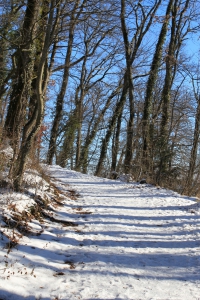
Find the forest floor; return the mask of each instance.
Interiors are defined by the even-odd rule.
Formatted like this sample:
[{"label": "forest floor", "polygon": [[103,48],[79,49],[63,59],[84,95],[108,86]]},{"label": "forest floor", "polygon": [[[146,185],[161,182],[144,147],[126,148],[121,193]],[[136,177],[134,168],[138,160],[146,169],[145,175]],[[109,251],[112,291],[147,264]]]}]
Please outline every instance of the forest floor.
[{"label": "forest floor", "polygon": [[26,173],[26,185],[23,193],[15,193],[5,185],[0,188],[0,215],[1,219],[0,256],[0,299],[7,300],[34,299],[53,300],[73,300],[77,299],[86,300],[120,300],[124,299],[143,300],[195,300],[200,299],[200,204],[195,199],[182,196],[172,191],[147,184],[141,184],[134,182],[129,183],[86,175],[56,166],[48,168],[51,184],[41,178],[37,172],[30,171]]}]

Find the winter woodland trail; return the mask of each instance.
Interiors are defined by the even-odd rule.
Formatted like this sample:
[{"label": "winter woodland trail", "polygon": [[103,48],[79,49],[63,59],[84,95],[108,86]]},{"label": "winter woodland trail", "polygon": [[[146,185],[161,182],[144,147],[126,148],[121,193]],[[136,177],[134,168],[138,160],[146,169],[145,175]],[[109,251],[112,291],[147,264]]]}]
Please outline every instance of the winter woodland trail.
[{"label": "winter woodland trail", "polygon": [[56,207],[51,213],[54,218],[67,222],[71,222],[72,226],[64,226],[64,224],[46,220],[41,224],[37,221],[33,221],[33,225],[37,228],[43,227],[42,234],[33,236],[24,236],[16,247],[6,255],[4,247],[0,252],[2,259],[0,266],[1,271],[0,280],[0,299],[18,300],[22,299],[35,300],[77,300],[123,300],[200,300],[200,210],[196,209],[195,202],[174,192],[145,184],[131,184],[85,175],[55,166],[48,169],[54,183],[64,194],[68,190],[76,191],[79,195],[73,199],[67,198],[63,201],[64,205]]},{"label": "winter woodland trail", "polygon": [[79,220],[79,237],[75,238],[80,242],[78,251],[71,250],[71,259],[75,262],[84,262],[74,273],[71,288],[76,290],[77,284],[82,286],[80,293],[80,299],[144,299],[200,299],[200,234],[199,230],[200,226],[199,216],[193,213],[191,202],[173,192],[145,185],[126,184],[99,178],[92,177],[74,172],[61,171],[59,167],[58,173],[54,169],[54,177],[64,183],[69,182],[81,195],[75,205],[92,214],[80,215]]}]

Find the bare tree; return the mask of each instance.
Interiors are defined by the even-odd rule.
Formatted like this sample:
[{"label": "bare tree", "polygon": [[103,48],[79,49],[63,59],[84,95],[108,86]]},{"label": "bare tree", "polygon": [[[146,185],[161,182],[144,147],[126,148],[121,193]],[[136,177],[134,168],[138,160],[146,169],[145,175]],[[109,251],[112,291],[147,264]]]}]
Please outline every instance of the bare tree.
[{"label": "bare tree", "polygon": [[[18,157],[14,163],[13,178],[13,182],[15,190],[20,190],[22,184],[23,176],[29,152],[30,152],[34,138],[39,130],[43,120],[44,112],[44,100],[43,81],[46,61],[51,43],[52,32],[54,16],[54,10],[56,6],[56,0],[51,0],[50,5],[48,2],[49,8],[49,14],[45,33],[43,42],[43,46],[41,50],[39,65],[37,72],[36,92],[37,94],[37,102],[35,105],[34,110],[30,118],[25,125],[23,132],[21,145],[19,151]],[[42,3],[45,5],[46,10],[46,3]],[[27,10],[31,9],[28,6]]]},{"label": "bare tree", "polygon": [[154,54],[148,79],[146,89],[143,117],[142,120],[143,134],[143,138],[142,171],[143,175],[152,171],[150,166],[152,159],[152,154],[150,149],[152,144],[151,142],[150,125],[153,112],[152,111],[152,102],[153,94],[155,87],[156,81],[161,63],[162,58],[163,48],[167,33],[168,29],[169,22],[171,17],[172,6],[174,1],[170,0],[168,3],[165,16],[162,17],[162,21],[163,25],[162,25]]},{"label": "bare tree", "polygon": [[133,92],[132,73],[132,65],[135,60],[137,56],[138,51],[140,47],[144,37],[148,31],[153,21],[156,12],[161,2],[162,1],[155,1],[154,5],[145,7],[141,3],[141,1],[131,4],[131,9],[134,13],[134,20],[135,28],[133,36],[130,42],[128,39],[128,31],[126,27],[125,20],[125,7],[126,2],[125,0],[121,0],[121,10],[120,14],[121,30],[122,32],[125,50],[126,68],[123,78],[123,88],[121,93],[121,97],[116,106],[113,115],[110,120],[108,125],[108,129],[105,137],[102,142],[101,151],[95,174],[98,176],[101,174],[103,167],[103,163],[106,156],[107,150],[108,145],[117,120],[123,109],[126,101],[127,95],[129,96],[130,112],[129,125],[127,132],[127,144],[125,158],[125,166],[127,166],[126,171],[127,172],[131,163],[132,155],[133,151],[132,146],[133,128],[134,106]]},{"label": "bare tree", "polygon": [[173,5],[171,23],[171,31],[169,44],[167,54],[165,59],[166,71],[164,84],[162,94],[162,114],[160,130],[160,139],[159,137],[160,145],[160,160],[159,171],[157,176],[157,180],[160,185],[161,178],[162,176],[164,181],[165,174],[167,171],[169,161],[171,153],[170,154],[168,145],[169,137],[169,132],[170,106],[171,90],[175,77],[177,69],[178,61],[178,56],[183,42],[186,36],[190,30],[190,16],[185,16],[190,4],[190,0],[185,1],[183,5],[182,2],[183,1],[175,0]]},{"label": "bare tree", "polygon": [[79,21],[79,17],[83,9],[86,2],[86,0],[80,1],[81,0],[76,0],[72,9],[70,17],[69,28],[69,36],[64,66],[64,72],[60,89],[60,91],[57,97],[55,115],[52,128],[51,131],[51,135],[49,144],[49,148],[47,158],[47,163],[52,165],[53,157],[55,155],[56,147],[56,142],[58,133],[58,129],[59,125],[62,115],[64,99],[68,83],[70,66],[70,61],[73,47],[74,33],[75,27],[78,21]]},{"label": "bare tree", "polygon": [[[195,189],[195,182],[198,182],[198,176],[195,178],[195,170],[197,163],[197,156],[199,144],[200,128],[200,101],[199,84],[199,80],[198,75],[199,73],[197,69],[197,75],[193,76],[190,71],[190,76],[192,80],[194,95],[196,102],[196,106],[195,123],[193,136],[192,141],[192,145],[189,163],[189,169],[187,173],[186,180],[182,193],[185,193],[190,196],[194,193],[196,192]],[[198,192],[199,188],[197,188]]]}]

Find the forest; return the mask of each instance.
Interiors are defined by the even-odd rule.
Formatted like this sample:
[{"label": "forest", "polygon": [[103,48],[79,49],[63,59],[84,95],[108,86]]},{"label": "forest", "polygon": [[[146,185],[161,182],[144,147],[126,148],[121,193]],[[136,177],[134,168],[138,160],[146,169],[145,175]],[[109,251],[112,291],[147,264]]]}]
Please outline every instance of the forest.
[{"label": "forest", "polygon": [[73,0],[0,0],[0,150],[10,146],[14,152],[8,163],[0,151],[0,172],[9,167],[9,177],[15,191],[20,191],[23,186],[23,175],[31,160],[33,165],[44,163],[50,165],[54,164],[86,174],[114,178],[122,174],[127,174],[136,181],[143,179],[150,183],[172,189],[182,194],[196,196],[200,195],[200,157],[199,146],[200,124],[200,75],[199,28],[200,4],[198,0]]}]

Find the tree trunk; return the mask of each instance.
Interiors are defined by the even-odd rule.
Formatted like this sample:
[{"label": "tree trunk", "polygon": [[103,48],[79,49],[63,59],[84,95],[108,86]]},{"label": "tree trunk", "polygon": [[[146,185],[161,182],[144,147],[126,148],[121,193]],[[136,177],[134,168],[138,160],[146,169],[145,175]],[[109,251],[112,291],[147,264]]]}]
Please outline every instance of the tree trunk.
[{"label": "tree trunk", "polygon": [[[168,52],[166,56],[166,71],[164,85],[162,93],[162,112],[161,121],[159,142],[160,146],[160,157],[159,170],[157,176],[157,181],[160,185],[162,180],[164,182],[168,180],[166,176],[168,168],[169,162],[171,159],[172,152],[171,154],[168,144],[169,140],[169,121],[170,113],[169,115],[170,108],[171,90],[172,86],[175,76],[177,67],[176,66],[177,62],[176,61],[176,52],[179,53],[183,40],[183,34],[181,26],[184,19],[183,29],[185,26],[186,20],[184,20],[186,9],[187,11],[188,5],[190,0],[186,1],[184,6],[180,12],[180,4],[179,0],[175,0],[172,11],[171,28],[170,42],[169,45]],[[185,35],[189,31],[186,31]]]},{"label": "tree trunk", "polygon": [[98,127],[102,120],[106,112],[110,105],[110,104],[114,97],[116,97],[119,93],[120,89],[122,88],[122,84],[121,81],[120,81],[117,88],[114,90],[108,98],[104,107],[94,122],[94,124],[92,128],[88,133],[86,137],[85,142],[81,149],[80,160],[80,165],[82,169],[83,173],[87,173],[88,157],[89,148],[95,137],[97,132]]},{"label": "tree trunk", "polygon": [[[100,157],[97,165],[95,175],[100,176],[103,168],[103,164],[106,156],[108,144],[116,123],[117,118],[121,113],[123,109],[126,99],[127,94],[129,90],[130,105],[131,111],[133,106],[133,99],[131,94],[133,93],[132,72],[131,68],[139,49],[143,39],[145,35],[148,31],[153,21],[156,12],[162,0],[155,1],[153,6],[149,10],[145,15],[141,2],[142,1],[138,1],[138,11],[140,7],[142,12],[142,17],[136,14],[140,12],[135,11],[136,15],[136,23],[135,21],[136,30],[131,43],[129,43],[128,38],[128,32],[125,25],[125,0],[121,0],[121,12],[120,16],[122,33],[124,41],[125,51],[126,66],[126,70],[123,78],[124,80],[124,85],[121,96],[120,100],[117,104],[115,110],[111,119],[108,125],[108,129],[105,137],[102,142]],[[131,146],[128,145],[126,153],[127,153],[127,163],[128,159],[132,159],[132,140],[128,140]],[[131,137],[133,133],[132,124],[133,121],[131,120],[130,123],[131,128],[129,134]],[[133,110],[131,113],[131,119],[133,119]],[[137,21],[140,20],[140,22]]]},{"label": "tree trunk", "polygon": [[56,151],[56,143],[60,121],[62,117],[62,113],[63,109],[64,99],[68,83],[70,66],[70,62],[74,37],[74,32],[75,28],[80,12],[75,16],[75,14],[80,2],[80,0],[76,0],[74,7],[72,11],[71,16],[69,27],[69,37],[67,50],[65,58],[65,64],[63,77],[61,86],[60,91],[57,97],[56,104],[55,114],[53,124],[52,126],[50,139],[48,152],[47,157],[47,163],[51,165]]},{"label": "tree trunk", "polygon": [[133,149],[133,137],[134,117],[134,105],[133,88],[132,71],[132,67],[131,54],[132,56],[131,50],[131,46],[128,39],[128,31],[126,26],[125,17],[125,1],[121,0],[121,28],[124,42],[125,50],[126,63],[127,73],[127,82],[128,88],[129,94],[128,92],[129,98],[129,112],[130,112],[128,125],[127,132],[127,139],[125,156],[124,165],[124,170],[125,174],[130,172],[132,157]]},{"label": "tree trunk", "polygon": [[199,143],[200,127],[200,96],[199,94],[197,101],[197,108],[195,120],[195,125],[193,137],[193,142],[191,152],[191,154],[189,166],[189,170],[188,172],[186,181],[185,186],[182,193],[187,193],[187,195],[192,196],[193,189],[193,185],[192,185],[194,178],[194,174],[197,158],[198,147]]},{"label": "tree trunk", "polygon": [[122,112],[126,99],[127,91],[128,93],[127,76],[127,71],[124,76],[124,84],[122,92],[122,94],[119,101],[116,105],[115,110],[112,117],[109,122],[108,127],[105,138],[104,138],[102,142],[101,151],[95,174],[96,176],[100,176],[103,169],[104,159],[105,161],[107,150],[108,144],[113,131],[117,120],[119,116]]},{"label": "tree trunk", "polygon": [[21,42],[18,49],[12,58],[16,61],[16,66],[13,83],[11,95],[4,127],[5,132],[7,137],[16,141],[14,143],[16,147],[19,142],[19,138],[20,132],[24,122],[25,114],[25,110],[27,106],[27,100],[23,92],[29,90],[32,77],[33,61],[31,57],[33,52],[32,47],[34,43],[35,26],[35,22],[39,11],[38,4],[38,0],[28,0],[23,23],[22,34]]},{"label": "tree trunk", "polygon": [[147,175],[150,170],[150,146],[151,142],[150,133],[150,125],[152,114],[152,103],[153,93],[155,86],[156,81],[158,74],[159,68],[161,63],[163,46],[166,38],[172,7],[174,0],[170,0],[168,3],[167,9],[166,10],[165,19],[162,26],[156,47],[153,59],[151,66],[150,73],[147,83],[145,98],[143,115],[142,122],[143,135],[142,170],[145,176],[146,173]]},{"label": "tree trunk", "polygon": [[83,61],[81,74],[80,83],[80,87],[79,85],[80,92],[78,96],[76,101],[77,119],[77,130],[76,149],[76,155],[75,166],[75,170],[80,171],[80,167],[81,151],[81,142],[82,132],[83,112],[83,102],[85,94],[85,89],[86,69],[86,64],[88,56],[88,46],[86,41],[85,43],[85,57]]},{"label": "tree trunk", "polygon": [[61,151],[60,152],[58,156],[57,154],[57,159],[56,163],[62,167],[66,167],[66,164],[68,160],[72,155],[71,152],[73,148],[73,144],[75,139],[75,135],[77,128],[77,111],[75,108],[71,113],[65,127],[64,140]]},{"label": "tree trunk", "polygon": [[113,138],[112,151],[112,156],[111,171],[116,171],[117,163],[117,158],[119,150],[119,142],[121,126],[122,118],[122,113],[121,113],[118,118],[117,122],[116,131],[114,134]]},{"label": "tree trunk", "polygon": [[41,54],[37,75],[36,89],[37,97],[37,102],[30,120],[27,123],[25,127],[23,132],[22,141],[19,153],[16,161],[15,162],[13,176],[13,181],[14,189],[18,192],[21,188],[23,179],[23,175],[25,168],[27,160],[34,138],[39,130],[43,120],[44,112],[44,103],[43,86],[43,82],[44,70],[46,61],[48,54],[51,41],[52,30],[53,24],[54,8],[57,0],[51,0],[49,11],[49,17],[46,32],[45,38]]}]

